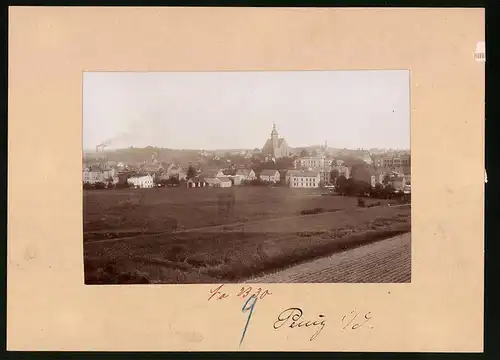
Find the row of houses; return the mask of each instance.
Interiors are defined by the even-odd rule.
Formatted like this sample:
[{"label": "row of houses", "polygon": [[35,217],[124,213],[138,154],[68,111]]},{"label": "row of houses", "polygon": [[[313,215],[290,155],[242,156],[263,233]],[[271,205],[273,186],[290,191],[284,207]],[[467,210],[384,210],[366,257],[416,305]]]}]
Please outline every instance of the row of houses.
[{"label": "row of houses", "polygon": [[383,168],[363,167],[357,169],[353,175],[353,179],[367,183],[368,183],[373,187],[380,185],[390,185],[397,190],[407,190],[411,188],[411,175],[409,167],[397,168]]},{"label": "row of houses", "polygon": [[[238,169],[234,175],[224,175],[222,169],[216,169],[214,170],[206,170],[201,172],[194,177],[187,180],[186,185],[188,187],[230,187],[234,185],[239,185],[243,183],[243,181],[249,181],[257,179],[257,177],[254,170],[250,169]],[[271,176],[266,177],[275,182],[279,181],[279,178],[275,178]],[[266,178],[265,171],[259,176]]]},{"label": "row of houses", "polygon": [[[330,184],[332,171],[336,170],[337,176],[351,177],[351,169],[343,164],[341,160],[330,161],[323,156],[309,157],[297,159],[294,169],[287,170],[269,169],[263,170],[257,175],[253,169],[238,169],[230,175],[225,175],[222,169],[206,169],[202,171],[198,171],[194,177],[187,179],[187,173],[182,166],[173,164],[163,167],[158,164],[145,164],[137,169],[128,171],[105,165],[97,165],[85,166],[83,170],[83,183],[110,182],[116,183],[126,181],[132,186],[142,188],[151,188],[155,186],[155,180],[167,180],[174,177],[180,180],[186,180],[186,187],[229,187],[257,179],[270,183],[284,183],[291,188],[315,188]],[[397,189],[411,185],[410,167],[390,168],[377,168],[368,165],[365,167],[357,168],[352,177],[356,180],[365,182],[375,186],[379,184],[387,184],[388,177],[392,186]]]},{"label": "row of houses", "polygon": [[93,184],[100,182],[104,183],[111,182],[117,183],[119,179],[118,178],[118,173],[117,169],[105,166],[95,165],[86,165],[83,169],[83,182]]},{"label": "row of houses", "polygon": [[372,164],[377,167],[383,167],[381,168],[392,167],[411,167],[411,156],[409,152],[392,152],[384,154],[376,155],[372,155],[371,158]]},{"label": "row of houses", "polygon": [[[241,184],[245,181],[250,181],[258,179],[265,182],[272,183],[281,183],[284,175],[286,183],[291,187],[319,187],[321,182],[328,183],[330,179],[330,168],[319,169],[306,171],[298,169],[290,170],[266,169],[262,170],[257,177],[254,169],[238,169],[234,175],[225,175],[221,169],[210,170],[206,170],[199,173],[193,178],[187,179],[185,174],[182,169],[178,175],[179,180],[186,180],[186,187],[228,187]],[[94,168],[84,167],[83,181],[92,184],[99,182],[107,183],[111,181],[116,184],[124,177],[126,181],[134,187],[145,188],[151,188],[155,186],[155,179],[167,179],[173,176],[171,171],[160,175],[150,169],[142,169],[138,171],[120,172],[113,168]],[[348,177],[348,168],[343,174]]]}]

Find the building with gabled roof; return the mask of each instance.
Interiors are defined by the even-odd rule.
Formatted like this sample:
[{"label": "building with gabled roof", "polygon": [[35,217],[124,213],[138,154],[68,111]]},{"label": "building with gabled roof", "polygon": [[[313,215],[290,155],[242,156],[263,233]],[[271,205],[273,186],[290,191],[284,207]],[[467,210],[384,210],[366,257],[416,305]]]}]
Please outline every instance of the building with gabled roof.
[{"label": "building with gabled roof", "polygon": [[235,176],[242,178],[240,179],[243,180],[253,180],[257,178],[253,169],[238,169],[236,172]]},{"label": "building with gabled roof", "polygon": [[259,175],[260,180],[269,182],[273,182],[276,183],[280,181],[280,172],[276,169],[263,169]]}]

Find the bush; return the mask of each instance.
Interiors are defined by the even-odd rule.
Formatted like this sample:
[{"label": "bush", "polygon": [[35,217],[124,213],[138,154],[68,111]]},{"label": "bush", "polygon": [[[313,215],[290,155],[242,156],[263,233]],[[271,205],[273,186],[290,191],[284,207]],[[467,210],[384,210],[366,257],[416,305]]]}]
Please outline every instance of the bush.
[{"label": "bush", "polygon": [[97,189],[104,189],[106,188],[106,184],[102,182],[97,182],[94,184],[94,188]]},{"label": "bush", "polygon": [[311,215],[321,213],[325,211],[323,208],[313,208],[315,209],[303,210],[299,213],[302,215]]},{"label": "bush", "polygon": [[121,182],[117,184],[116,183],[116,188],[119,189],[129,188],[130,186],[131,185],[127,182]]},{"label": "bush", "polygon": [[120,270],[118,264],[114,261],[110,261],[106,263],[101,263],[87,260],[84,264],[85,272],[85,284],[148,284],[152,282],[143,274],[136,270]]},{"label": "bush", "polygon": [[357,181],[352,178],[347,179],[343,179],[342,181],[337,181],[336,191],[342,195],[353,196],[365,196],[371,192],[371,186],[365,182]]},{"label": "bush", "polygon": [[166,186],[179,185],[181,182],[178,177],[179,176],[171,176],[167,179],[163,179],[159,180],[159,183]]},{"label": "bush", "polygon": [[364,199],[360,198],[358,198],[358,207],[365,207],[365,203]]},{"label": "bush", "polygon": [[92,189],[94,188],[92,184],[88,182],[85,182],[83,185],[83,189]]},{"label": "bush", "polygon": [[242,183],[242,184],[247,185],[262,186],[270,184],[266,181],[263,181],[259,178],[255,178],[257,179],[249,180],[244,180]]}]

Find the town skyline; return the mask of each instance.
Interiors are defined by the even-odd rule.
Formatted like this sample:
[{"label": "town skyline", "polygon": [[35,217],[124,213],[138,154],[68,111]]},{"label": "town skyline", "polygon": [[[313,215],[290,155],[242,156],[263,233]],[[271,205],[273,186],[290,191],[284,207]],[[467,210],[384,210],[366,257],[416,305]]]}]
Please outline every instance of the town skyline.
[{"label": "town skyline", "polygon": [[198,150],[248,149],[261,148],[269,137],[273,124],[277,127],[280,137],[285,138],[292,149],[323,145],[326,140],[330,149],[410,149],[409,75],[405,70],[389,71],[315,71],[279,72],[166,73],[84,73],[83,122],[83,151],[92,151],[96,145],[109,141],[109,149],[133,147],[151,147]]}]

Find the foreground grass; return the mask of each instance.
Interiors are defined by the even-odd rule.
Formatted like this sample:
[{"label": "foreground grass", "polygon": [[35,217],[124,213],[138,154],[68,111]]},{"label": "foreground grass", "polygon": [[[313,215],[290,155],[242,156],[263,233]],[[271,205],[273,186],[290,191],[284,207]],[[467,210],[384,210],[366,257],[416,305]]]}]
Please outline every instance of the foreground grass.
[{"label": "foreground grass", "polygon": [[[380,210],[352,211],[348,214],[332,214],[328,217],[310,217],[311,227],[290,225],[277,232],[267,231],[264,226],[261,231],[245,232],[241,231],[185,233],[169,234],[153,237],[141,237],[131,240],[108,243],[85,243],[85,263],[86,283],[205,283],[238,282],[254,276],[354,247],[362,245],[410,231],[410,208],[386,209]],[[318,221],[324,225],[319,227]]]}]

